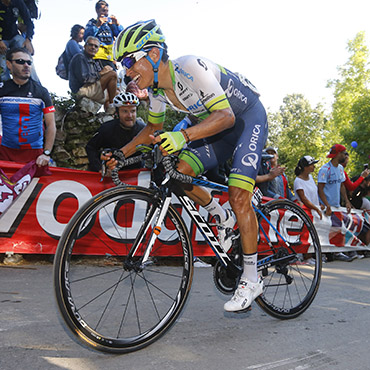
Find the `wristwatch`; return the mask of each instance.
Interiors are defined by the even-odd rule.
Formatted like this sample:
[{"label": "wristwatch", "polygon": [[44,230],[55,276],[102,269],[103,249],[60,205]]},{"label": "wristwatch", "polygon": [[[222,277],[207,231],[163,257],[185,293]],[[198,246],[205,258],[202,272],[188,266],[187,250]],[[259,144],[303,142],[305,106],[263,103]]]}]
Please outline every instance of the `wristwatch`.
[{"label": "wristwatch", "polygon": [[43,151],[43,154],[47,156],[50,156],[51,152],[51,151],[46,149],[46,150]]}]

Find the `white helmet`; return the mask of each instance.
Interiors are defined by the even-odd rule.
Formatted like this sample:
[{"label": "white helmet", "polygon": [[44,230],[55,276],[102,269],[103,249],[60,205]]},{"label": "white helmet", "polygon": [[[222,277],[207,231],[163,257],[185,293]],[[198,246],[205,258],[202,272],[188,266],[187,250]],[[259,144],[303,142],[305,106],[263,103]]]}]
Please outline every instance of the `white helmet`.
[{"label": "white helmet", "polygon": [[140,102],[136,95],[132,94],[134,93],[126,92],[122,92],[120,93],[114,97],[113,102],[114,107],[118,108],[122,106],[132,106],[130,105],[138,106]]}]

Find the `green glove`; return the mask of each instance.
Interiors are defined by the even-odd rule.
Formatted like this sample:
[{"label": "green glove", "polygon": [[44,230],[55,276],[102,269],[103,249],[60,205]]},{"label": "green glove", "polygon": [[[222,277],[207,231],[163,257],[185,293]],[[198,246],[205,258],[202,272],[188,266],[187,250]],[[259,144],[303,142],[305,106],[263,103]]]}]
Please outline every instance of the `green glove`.
[{"label": "green glove", "polygon": [[184,146],[186,142],[184,135],[180,132],[166,132],[160,135],[161,140],[162,138],[161,144],[162,148],[168,152],[170,154],[171,154],[182,149]]}]

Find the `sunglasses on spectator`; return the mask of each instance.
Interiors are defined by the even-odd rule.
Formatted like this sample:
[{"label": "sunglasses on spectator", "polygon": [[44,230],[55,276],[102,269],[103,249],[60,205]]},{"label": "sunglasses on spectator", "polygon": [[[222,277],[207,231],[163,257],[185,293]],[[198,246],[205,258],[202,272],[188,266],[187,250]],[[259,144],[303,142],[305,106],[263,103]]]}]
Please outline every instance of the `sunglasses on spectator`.
[{"label": "sunglasses on spectator", "polygon": [[138,51],[140,52],[133,53],[123,58],[122,63],[121,61],[122,66],[128,69],[132,68],[133,65],[142,58],[147,55],[147,53],[143,51]]},{"label": "sunglasses on spectator", "polygon": [[13,59],[15,60],[11,60],[11,62],[14,62],[19,65],[24,65],[26,63],[30,66],[32,65],[32,61],[31,60],[17,59]]},{"label": "sunglasses on spectator", "polygon": [[93,47],[98,49],[99,47],[100,46],[95,44],[89,43],[86,44],[90,47]]}]

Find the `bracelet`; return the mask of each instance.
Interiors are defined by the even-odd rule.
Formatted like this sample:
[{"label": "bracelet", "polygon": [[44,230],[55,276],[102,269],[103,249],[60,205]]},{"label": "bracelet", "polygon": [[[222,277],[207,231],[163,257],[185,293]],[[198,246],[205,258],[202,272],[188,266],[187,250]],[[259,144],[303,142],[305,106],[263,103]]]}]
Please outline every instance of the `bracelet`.
[{"label": "bracelet", "polygon": [[181,131],[185,138],[186,142],[186,143],[190,142],[190,138],[189,138],[188,134],[185,129],[181,129],[180,131]]}]

